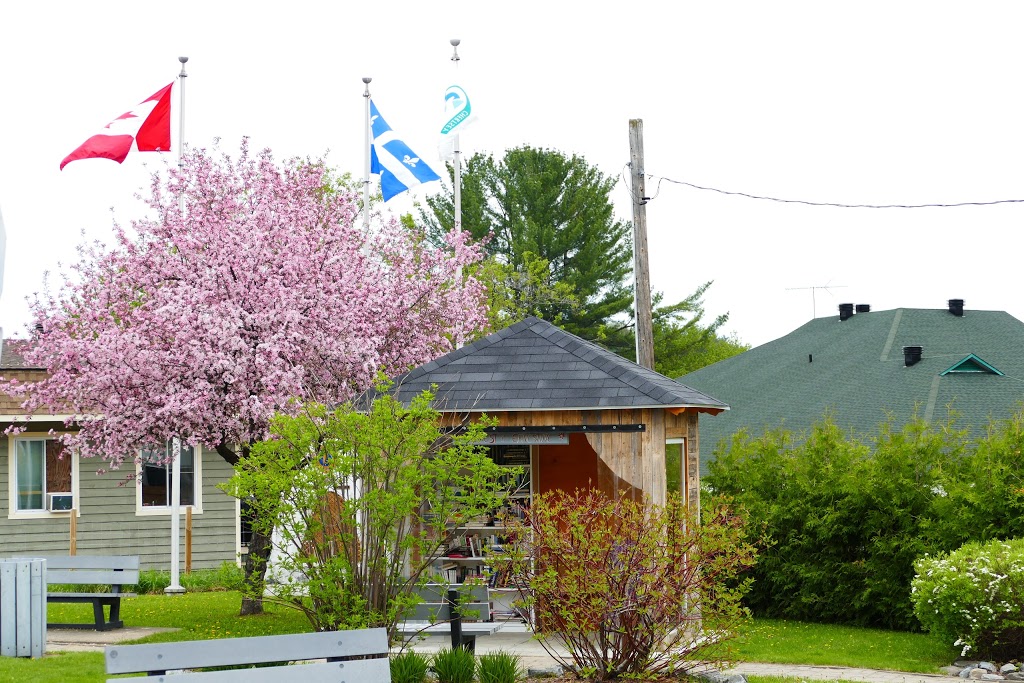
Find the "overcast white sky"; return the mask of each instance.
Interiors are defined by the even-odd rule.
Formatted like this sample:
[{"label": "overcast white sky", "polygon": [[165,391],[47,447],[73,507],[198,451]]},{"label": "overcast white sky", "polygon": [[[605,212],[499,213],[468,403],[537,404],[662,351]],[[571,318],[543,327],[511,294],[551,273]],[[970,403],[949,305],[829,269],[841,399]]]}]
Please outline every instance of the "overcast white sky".
[{"label": "overcast white sky", "polygon": [[[647,173],[723,189],[791,199],[846,203],[942,203],[1024,198],[1023,2],[561,2],[445,3],[201,2],[94,2],[4,3],[0,13],[0,204],[8,237],[0,320],[5,336],[22,333],[29,314],[24,297],[42,286],[43,274],[72,261],[82,237],[108,239],[113,213],[126,223],[144,210],[133,196],[170,155],[133,153],[122,166],[106,160],[77,161],[60,173],[59,161],[101,126],[175,78],[179,54],[189,56],[186,102],[186,142],[236,150],[242,135],[282,156],[327,154],[332,165],[362,176],[363,76],[371,76],[374,101],[391,126],[428,162],[435,158],[443,89],[456,81],[467,89],[480,119],[463,137],[466,146],[495,153],[524,143],[578,154],[615,177],[629,160],[628,119],[643,119]],[[839,209],[758,201],[690,189],[649,179],[648,222],[652,287],[677,300],[708,279],[707,314],[731,312],[727,329],[755,346],[785,334],[812,317],[812,292],[788,289],[831,284],[837,289],[817,292],[817,316],[834,315],[840,302],[867,303],[877,310],[899,307],[941,308],[948,298],[965,298],[967,308],[1005,310],[1024,320],[1019,261],[1024,205],[904,210]],[[621,183],[613,194],[621,218],[631,218],[628,190]],[[448,40],[462,39],[457,76]]]}]

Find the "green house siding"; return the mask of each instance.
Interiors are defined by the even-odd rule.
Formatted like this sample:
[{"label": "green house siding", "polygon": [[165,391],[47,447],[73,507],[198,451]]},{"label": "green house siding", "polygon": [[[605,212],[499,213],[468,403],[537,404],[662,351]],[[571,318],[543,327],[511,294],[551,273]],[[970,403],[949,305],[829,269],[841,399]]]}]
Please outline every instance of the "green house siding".
[{"label": "green house siding", "polygon": [[[97,475],[96,470],[104,465],[101,461],[81,459],[79,463],[79,499],[77,503],[81,513],[77,520],[77,553],[82,554],[124,554],[139,555],[143,569],[168,569],[170,564],[170,515],[137,515],[136,510],[136,484],[124,481],[133,466],[129,463],[122,469]],[[202,450],[202,512],[193,514],[192,549],[192,569],[217,568],[224,562],[236,562],[237,532],[236,501],[216,487],[231,476],[231,468],[218,454]],[[43,554],[66,554],[69,550],[70,519],[68,514],[37,519],[10,519],[11,503],[9,499],[9,439],[0,438],[0,556]],[[185,542],[185,517],[183,513],[180,526],[181,567],[184,568]]]}]

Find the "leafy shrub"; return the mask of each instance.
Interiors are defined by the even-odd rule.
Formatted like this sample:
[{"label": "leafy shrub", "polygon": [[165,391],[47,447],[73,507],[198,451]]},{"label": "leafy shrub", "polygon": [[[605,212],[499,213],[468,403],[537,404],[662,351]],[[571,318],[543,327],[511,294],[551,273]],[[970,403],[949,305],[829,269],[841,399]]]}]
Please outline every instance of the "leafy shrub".
[{"label": "leafy shrub", "polygon": [[137,585],[130,590],[140,594],[151,594],[162,593],[166,587],[170,586],[170,573],[162,570],[141,570],[139,577],[139,581]]},{"label": "leafy shrub", "polygon": [[858,437],[843,431],[827,415],[801,440],[783,429],[768,430],[757,439],[739,431],[725,449],[718,450],[708,478],[716,493],[729,496],[750,515],[751,528],[770,535],[770,542],[749,575],[755,582],[745,602],[758,616],[908,629],[919,628],[908,597],[916,557],[943,549],[942,541],[935,536],[938,494],[951,486],[946,475],[964,455],[963,435],[950,424],[935,426],[916,419],[899,431],[884,423],[873,437]]},{"label": "leafy shrub", "polygon": [[514,683],[522,677],[523,673],[521,668],[519,655],[501,650],[495,652],[482,654],[477,659],[477,677],[481,683]]},{"label": "leafy shrub", "polygon": [[429,663],[428,657],[418,652],[407,650],[391,658],[390,667],[392,683],[426,683]]},{"label": "leafy shrub", "polygon": [[[232,562],[224,562],[219,568],[198,570],[180,574],[180,584],[190,592],[199,592],[240,590],[243,584],[244,573],[242,569]],[[138,585],[124,587],[127,591],[142,594],[160,594],[170,585],[170,572],[162,570],[140,570]]]},{"label": "leafy shrub", "polygon": [[244,584],[244,570],[233,562],[225,562],[217,569],[195,571],[181,575],[180,580],[182,586],[191,591],[200,592],[230,590],[241,590]]},{"label": "leafy shrub", "polygon": [[236,467],[224,490],[248,500],[248,508],[258,512],[254,530],[273,540],[277,552],[274,565],[268,569],[266,590],[253,595],[302,611],[316,631],[385,626],[393,638],[397,622],[418,599],[412,590],[426,580],[454,533],[455,522],[480,516],[500,506],[507,497],[506,473],[474,442],[482,440],[487,421],[476,422],[465,431],[438,439],[440,413],[430,406],[434,396],[428,390],[415,397],[407,407],[389,393],[389,384],[381,383],[368,410],[306,403],[299,415],[277,415],[270,424],[273,437],[258,444]]},{"label": "leafy shrub", "polygon": [[475,657],[473,653],[463,648],[443,648],[437,651],[432,659],[432,669],[437,677],[438,683],[470,683],[474,680],[475,668]]},{"label": "leafy shrub", "polygon": [[916,615],[927,630],[963,648],[962,654],[1004,661],[1018,657],[1024,650],[1024,539],[1006,541],[971,542],[948,554],[921,558],[916,565],[917,575],[912,582],[912,597]]},{"label": "leafy shrub", "polygon": [[1024,449],[1024,411],[994,424],[971,440],[957,425],[952,410],[944,423],[913,419],[900,429],[885,421],[872,434],[854,435],[839,428],[827,413],[805,436],[773,428],[756,437],[741,431],[717,450],[706,481],[748,512],[752,529],[768,533],[771,542],[749,574],[755,581],[745,603],[759,616],[915,630],[920,628],[909,596],[916,558],[954,550],[967,542],[1024,536],[1024,481],[1019,470],[1020,454]]},{"label": "leafy shrub", "polygon": [[[676,495],[663,507],[650,507],[623,497],[612,500],[599,491],[578,491],[572,494],[557,492],[536,496],[524,521],[509,520],[510,579],[536,614],[535,630],[547,652],[566,667],[600,680],[670,673],[680,674],[707,664],[723,664],[728,657],[728,642],[745,613],[739,603],[750,582],[735,580],[738,572],[753,564],[755,548],[743,540],[743,519],[720,507],[699,523]],[[568,659],[551,646],[560,643],[570,654]]]}]

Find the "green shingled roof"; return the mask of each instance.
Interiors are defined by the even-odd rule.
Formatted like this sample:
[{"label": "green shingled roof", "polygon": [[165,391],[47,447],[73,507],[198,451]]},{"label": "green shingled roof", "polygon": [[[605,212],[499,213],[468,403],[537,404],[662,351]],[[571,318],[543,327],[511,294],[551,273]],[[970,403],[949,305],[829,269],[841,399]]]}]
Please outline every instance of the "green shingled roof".
[{"label": "green shingled roof", "polygon": [[[742,427],[757,435],[767,427],[783,426],[799,437],[829,409],[838,425],[861,432],[870,432],[890,414],[901,425],[916,411],[926,419],[945,420],[948,405],[960,413],[958,424],[976,431],[986,427],[990,419],[1008,418],[1024,401],[1024,323],[1004,312],[966,310],[961,318],[945,310],[897,309],[859,313],[841,323],[838,316],[814,319],[788,335],[679,378],[683,384],[723,400],[732,410],[701,422],[701,457],[705,461],[720,442]],[[922,360],[907,368],[904,363],[904,346],[922,346]],[[943,372],[969,363],[977,370],[989,368],[997,372]]]}]

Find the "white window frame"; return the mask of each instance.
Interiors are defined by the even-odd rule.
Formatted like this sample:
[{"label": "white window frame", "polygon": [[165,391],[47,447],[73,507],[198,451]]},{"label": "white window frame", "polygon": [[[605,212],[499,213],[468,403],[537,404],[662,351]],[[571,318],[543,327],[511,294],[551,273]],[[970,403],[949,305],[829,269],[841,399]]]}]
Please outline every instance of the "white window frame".
[{"label": "white window frame", "polygon": [[[181,504],[179,511],[180,516],[186,515],[187,508],[192,507],[192,515],[203,514],[203,492],[202,473],[203,447],[197,444],[194,448],[194,472],[193,479],[195,488],[194,493],[195,502],[192,506]],[[171,512],[170,506],[142,506],[142,467],[141,458],[136,458],[135,495],[136,516],[170,516]]]},{"label": "white window frame", "polygon": [[[8,479],[9,483],[8,500],[8,519],[35,519],[68,518],[70,513],[66,511],[52,511],[45,509],[45,492],[44,495],[44,509],[38,510],[17,510],[17,503],[16,443],[20,441],[43,440],[48,441],[56,439],[59,434],[52,435],[47,433],[24,433],[16,435],[8,435]],[[64,456],[71,458],[71,493],[73,497],[73,507],[76,517],[81,517],[81,509],[79,487],[79,458],[77,452],[70,451]]]}]

